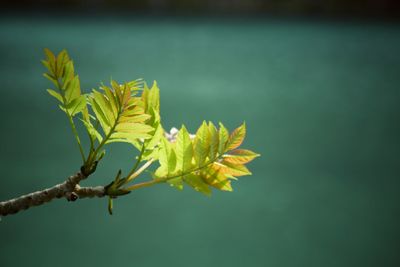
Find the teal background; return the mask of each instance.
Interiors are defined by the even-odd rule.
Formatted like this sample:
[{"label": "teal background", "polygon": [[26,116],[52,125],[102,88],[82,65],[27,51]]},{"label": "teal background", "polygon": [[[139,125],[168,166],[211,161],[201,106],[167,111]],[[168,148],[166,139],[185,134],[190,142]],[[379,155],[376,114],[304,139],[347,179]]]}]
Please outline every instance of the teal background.
[{"label": "teal background", "polygon": [[[400,28],[397,23],[349,21],[226,19],[145,18],[133,19],[111,17],[41,17],[3,16],[0,20],[0,111],[1,117],[0,200],[58,184],[80,167],[80,156],[66,119],[45,91],[50,85],[41,75],[44,70],[40,63],[44,46],[58,51],[65,47],[72,56],[85,92],[112,78],[123,82],[141,77],[148,81],[157,80],[161,89],[161,112],[165,127],[179,126],[182,122],[193,132],[203,120],[222,121],[231,130],[245,120],[249,131],[244,146],[263,155],[248,166],[254,173],[234,183],[234,193],[216,192],[209,198],[194,192],[188,187],[181,193],[165,185],[139,190],[115,201],[115,213],[112,217],[107,214],[105,198],[70,202],[59,200],[2,219],[0,223],[0,266],[11,266],[176,266],[400,266],[399,196]],[[95,174],[84,185],[104,185],[112,179],[119,168],[128,171],[136,152],[129,146],[117,144],[112,146]]]}]

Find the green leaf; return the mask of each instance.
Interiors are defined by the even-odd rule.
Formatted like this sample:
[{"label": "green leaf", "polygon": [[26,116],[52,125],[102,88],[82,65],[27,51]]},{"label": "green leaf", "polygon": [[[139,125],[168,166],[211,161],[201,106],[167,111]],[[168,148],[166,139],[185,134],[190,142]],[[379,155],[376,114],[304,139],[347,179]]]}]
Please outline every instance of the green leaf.
[{"label": "green leaf", "polygon": [[50,50],[46,49],[45,48],[46,60],[41,61],[49,72],[44,74],[45,77],[50,80],[59,91],[59,93],[51,89],[48,90],[49,94],[51,95],[61,102],[60,108],[70,117],[72,117],[81,112],[86,121],[88,118],[88,113],[85,99],[81,94],[79,77],[75,76],[73,63],[70,59],[66,50],[61,51],[56,57]]},{"label": "green leaf", "polygon": [[63,99],[61,95],[55,91],[51,89],[47,89],[47,92],[52,96],[62,103],[63,103]]},{"label": "green leaf", "polygon": [[82,112],[86,106],[86,97],[83,95],[81,95],[70,102],[66,107],[69,111],[70,115],[73,116],[80,112]]},{"label": "green leaf", "polygon": [[212,122],[209,122],[208,129],[209,127],[210,141],[209,154],[209,158],[212,160],[216,158],[218,154],[219,146],[219,134],[215,126]]},{"label": "green leaf", "polygon": [[228,131],[222,123],[219,123],[220,128],[219,131],[219,146],[218,150],[219,154],[222,154],[226,152],[227,151],[226,147],[226,143],[227,143],[229,137],[229,133]]},{"label": "green leaf", "polygon": [[159,113],[160,107],[160,99],[159,89],[155,80],[152,87],[150,90],[147,86],[147,84],[145,84],[142,95],[142,98],[143,100],[146,113],[149,113],[150,110],[153,109],[157,112],[155,113]]},{"label": "green leaf", "polygon": [[157,177],[165,177],[173,175],[175,173],[177,161],[175,150],[172,147],[168,140],[164,137],[161,140],[162,144],[159,153],[159,161],[160,165],[164,168],[165,172],[166,173]]},{"label": "green leaf", "polygon": [[79,76],[75,76],[74,78],[65,84],[64,84],[63,88],[66,88],[64,89],[66,101],[68,103],[81,95],[80,86]]},{"label": "green leaf", "polygon": [[211,184],[211,186],[215,187],[217,189],[224,191],[229,191],[229,192],[233,191],[231,184],[231,181],[229,180],[225,180],[223,181],[222,181]]},{"label": "green leaf", "polygon": [[197,131],[196,136],[194,143],[194,149],[195,153],[194,155],[197,166],[201,166],[204,164],[209,153],[210,147],[210,136],[209,129],[207,124],[204,120],[202,124]]},{"label": "green leaf", "polygon": [[95,90],[94,89],[92,95],[98,106],[101,110],[105,118],[108,125],[110,126],[114,124],[116,119],[117,119],[118,114],[116,112],[114,115],[114,113],[109,100],[101,93]]},{"label": "green leaf", "polygon": [[208,196],[209,196],[211,195],[211,191],[209,187],[203,180],[200,176],[192,173],[190,174],[189,174],[184,177],[184,181],[190,185],[193,189],[202,193]]},{"label": "green leaf", "polygon": [[150,115],[144,113],[143,104],[142,100],[138,97],[132,97],[137,91],[132,91],[128,84],[120,85],[112,79],[111,84],[112,89],[103,85],[100,87],[104,92],[104,93],[94,90],[90,95],[90,102],[93,110],[107,139],[105,142],[106,144],[114,142],[123,142],[130,143],[137,147],[140,139],[150,139],[154,133],[155,129],[151,126],[145,123],[150,117]]},{"label": "green leaf", "polygon": [[107,118],[103,112],[102,108],[100,106],[92,96],[90,99],[92,109],[94,112],[96,116],[96,118],[99,122],[103,130],[106,135],[108,134],[111,128],[110,124]]},{"label": "green leaf", "polygon": [[74,78],[75,74],[74,73],[74,66],[72,60],[65,64],[63,78],[62,80],[64,84],[65,84]]},{"label": "green leaf", "polygon": [[184,125],[178,133],[175,148],[177,160],[177,169],[180,173],[184,173],[189,169],[192,167],[193,149],[192,143],[188,132]]},{"label": "green leaf", "polygon": [[163,133],[164,131],[161,125],[162,124],[158,124],[151,139],[149,139],[146,145],[146,149],[152,149],[158,145],[159,145],[160,142],[162,137],[163,137]]},{"label": "green leaf", "polygon": [[147,102],[147,106],[152,108],[158,113],[160,109],[160,97],[159,90],[156,80],[155,82],[154,80],[153,85],[149,92]]}]

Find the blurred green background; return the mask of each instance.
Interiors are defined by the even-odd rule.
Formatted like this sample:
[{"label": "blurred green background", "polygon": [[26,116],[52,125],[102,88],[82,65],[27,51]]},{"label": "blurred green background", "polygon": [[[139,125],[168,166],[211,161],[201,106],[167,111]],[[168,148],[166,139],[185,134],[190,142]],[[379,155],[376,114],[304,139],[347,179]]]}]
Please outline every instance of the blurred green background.
[{"label": "blurred green background", "polygon": [[[121,81],[143,78],[149,82],[157,80],[161,90],[161,112],[165,127],[180,126],[183,122],[193,133],[203,120],[223,121],[230,130],[246,120],[248,133],[244,147],[263,154],[250,165],[253,175],[234,182],[234,193],[215,192],[210,199],[187,188],[181,193],[164,185],[139,190],[115,201],[115,215],[108,216],[105,199],[87,199],[71,203],[59,200],[2,219],[0,223],[0,266],[138,266],[142,267],[165,266],[400,266],[398,247],[400,239],[399,221],[400,81],[400,27],[398,23],[311,20],[303,19],[271,19],[161,18],[141,17],[134,19],[101,16],[88,18],[67,16],[40,17],[6,16],[0,19],[0,105],[1,117],[0,200],[58,184],[80,167],[80,156],[65,117],[45,90],[51,85],[40,75],[45,71],[40,62],[45,47],[58,51],[66,47],[72,57],[85,92],[112,78]],[[112,145],[95,174],[84,185],[105,185],[112,179],[119,168],[127,171],[133,162],[136,151],[127,145]]]}]

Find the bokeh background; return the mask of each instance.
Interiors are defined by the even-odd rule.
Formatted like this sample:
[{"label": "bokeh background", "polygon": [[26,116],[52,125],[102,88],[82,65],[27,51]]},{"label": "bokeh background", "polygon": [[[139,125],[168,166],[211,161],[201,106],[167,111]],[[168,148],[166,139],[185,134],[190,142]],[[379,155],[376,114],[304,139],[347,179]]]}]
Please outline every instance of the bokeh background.
[{"label": "bokeh background", "polygon": [[[0,223],[0,267],[21,266],[138,266],[142,267],[165,266],[308,266],[400,266],[399,246],[400,96],[400,44],[399,3],[393,0],[345,1],[289,0],[215,1],[144,0],[136,1],[53,0],[30,1],[2,0],[0,21],[0,112],[1,116],[0,199],[3,200],[59,183],[80,167],[80,156],[65,117],[45,90],[51,85],[40,75],[45,71],[40,63],[44,46],[56,51],[66,48],[72,56],[86,92],[111,78],[126,81],[141,77],[150,83],[156,79],[161,89],[161,111],[165,128],[185,124],[194,132],[203,119],[224,122],[230,130],[246,120],[249,132],[244,147],[263,154],[250,165],[253,175],[234,182],[234,193],[215,192],[210,199],[188,188],[179,192],[165,185],[139,190],[115,201],[115,215],[108,216],[105,198],[70,202],[59,200],[2,219]],[[105,160],[85,185],[107,185],[120,167],[127,172],[137,152],[127,145],[111,145]]]}]

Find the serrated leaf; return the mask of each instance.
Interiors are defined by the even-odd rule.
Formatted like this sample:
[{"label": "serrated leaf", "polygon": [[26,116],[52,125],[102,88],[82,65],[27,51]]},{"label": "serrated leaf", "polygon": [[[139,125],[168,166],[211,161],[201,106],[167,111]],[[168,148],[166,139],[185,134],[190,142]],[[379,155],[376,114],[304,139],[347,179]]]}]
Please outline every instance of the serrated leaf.
[{"label": "serrated leaf", "polygon": [[227,162],[234,164],[245,164],[251,161],[260,155],[253,152],[249,150],[243,149],[238,149],[228,152],[228,154],[223,154],[224,161]]},{"label": "serrated leaf", "polygon": [[83,123],[92,139],[93,140],[97,139],[99,143],[101,143],[103,139],[101,135],[91,123],[90,121],[81,120]]},{"label": "serrated leaf", "polygon": [[63,103],[63,99],[61,95],[55,91],[51,89],[47,89],[47,92],[52,96],[58,100],[59,102]]},{"label": "serrated leaf", "polygon": [[184,173],[189,169],[192,167],[193,149],[192,143],[188,132],[184,125],[178,133],[175,147],[176,154],[177,160],[177,169],[180,173]]},{"label": "serrated leaf", "polygon": [[240,164],[233,164],[229,162],[227,162],[223,160],[223,161],[214,163],[213,166],[216,170],[221,171],[222,173],[234,176],[238,176],[251,175],[251,173],[244,165]]},{"label": "serrated leaf", "polygon": [[162,136],[163,138],[163,133],[164,131],[161,125],[162,124],[158,124],[157,128],[155,130],[151,139],[149,139],[146,145],[146,149],[152,149],[160,143]]},{"label": "serrated leaf", "polygon": [[112,92],[110,88],[106,86],[104,86],[100,87],[104,90],[107,97],[108,102],[113,114],[117,114],[118,112],[118,107],[115,96]]},{"label": "serrated leaf", "polygon": [[63,83],[65,84],[74,78],[74,66],[72,61],[69,61],[69,62],[65,64],[63,78]]},{"label": "serrated leaf", "polygon": [[203,180],[200,176],[192,173],[189,174],[184,176],[183,180],[193,188],[193,189],[206,195],[209,196],[211,195],[211,191],[209,187]]},{"label": "serrated leaf", "polygon": [[65,49],[58,54],[58,55],[56,59],[56,73],[58,77],[62,77],[63,75],[64,68],[66,63],[69,61],[69,57]]},{"label": "serrated leaf", "polygon": [[194,155],[197,166],[201,166],[204,164],[209,153],[210,145],[210,136],[209,129],[207,124],[204,120],[202,124],[199,128],[196,133],[196,135],[194,143]]},{"label": "serrated leaf", "polygon": [[236,148],[239,147],[242,143],[245,137],[246,133],[246,126],[244,122],[243,124],[234,130],[230,135],[227,142],[226,146],[226,150],[228,151]]},{"label": "serrated leaf", "polygon": [[158,113],[160,109],[160,100],[159,89],[156,81],[154,81],[153,84],[152,88],[149,91],[147,103],[148,107],[150,107],[152,108]]},{"label": "serrated leaf", "polygon": [[151,135],[144,133],[128,132],[130,133],[124,132],[113,132],[110,137],[110,143],[112,139],[118,139],[113,141],[116,142],[116,141],[120,142],[124,142],[131,143],[131,140],[140,139],[140,138],[145,139],[151,138]]},{"label": "serrated leaf", "polygon": [[78,113],[82,111],[86,106],[86,97],[83,95],[82,95],[77,98],[71,101],[66,107],[66,108],[69,112],[71,116],[73,116]]},{"label": "serrated leaf", "polygon": [[219,146],[218,150],[219,154],[222,154],[226,152],[227,151],[226,147],[226,143],[227,143],[229,137],[229,133],[228,131],[222,123],[219,123],[220,128],[219,131]]},{"label": "serrated leaf", "polygon": [[65,84],[64,84],[63,88],[65,92],[64,95],[65,93],[66,104],[67,104],[74,99],[80,96],[81,95],[80,86],[79,76],[75,76],[75,77]]},{"label": "serrated leaf", "polygon": [[210,160],[212,160],[216,158],[218,154],[219,144],[219,134],[215,126],[212,122],[209,122],[208,128],[209,128],[210,139],[209,156]]},{"label": "serrated leaf", "polygon": [[96,116],[96,118],[99,122],[105,134],[107,135],[110,130],[110,124],[107,118],[103,112],[101,108],[94,98],[92,97],[90,100],[92,109],[94,112]]},{"label": "serrated leaf", "polygon": [[[141,123],[118,123],[115,128],[116,133],[117,132],[130,133],[134,134],[137,133],[137,134],[144,133],[148,134],[154,130],[152,127]],[[152,136],[150,135],[149,135],[150,137]]]},{"label": "serrated leaf", "polygon": [[217,189],[224,191],[229,191],[229,192],[233,191],[233,189],[231,185],[231,181],[229,180],[223,180],[225,181],[221,181],[216,183],[211,184],[211,186],[215,187]]},{"label": "serrated leaf", "polygon": [[114,124],[117,116],[117,114],[114,114],[108,99],[106,99],[104,95],[98,91],[94,90],[93,91],[92,95],[98,106],[101,110],[105,117],[108,125],[111,126]]},{"label": "serrated leaf", "polygon": [[166,172],[166,174],[157,177],[166,177],[170,176],[174,173],[175,173],[177,161],[175,150],[174,150],[169,142],[163,137],[161,140],[162,145],[159,151],[159,160],[161,167],[163,167]]}]

